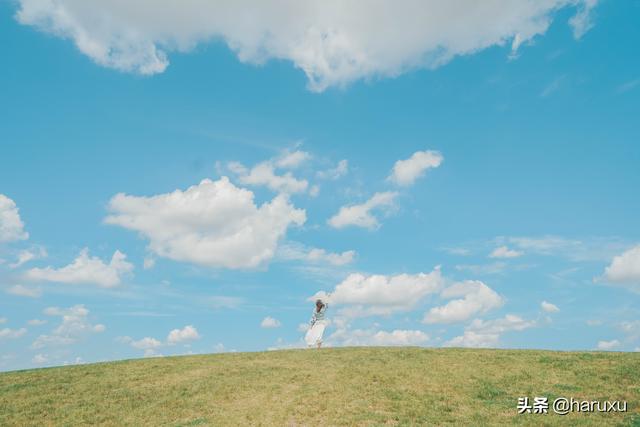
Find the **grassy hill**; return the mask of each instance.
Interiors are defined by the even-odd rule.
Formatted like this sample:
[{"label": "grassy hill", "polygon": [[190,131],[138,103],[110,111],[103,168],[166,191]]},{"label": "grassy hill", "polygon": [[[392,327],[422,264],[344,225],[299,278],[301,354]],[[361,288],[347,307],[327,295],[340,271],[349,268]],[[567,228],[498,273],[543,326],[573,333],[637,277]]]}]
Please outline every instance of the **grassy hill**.
[{"label": "grassy hill", "polygon": [[[509,423],[527,425],[640,425],[640,353],[551,352],[547,351],[395,348],[336,348],[332,349],[203,355],[146,359],[0,373],[0,425],[163,425],[184,426],[207,425],[444,425],[499,425]],[[517,415],[516,407],[519,396],[572,397],[593,400],[627,400],[628,413],[549,415],[528,414]]]}]

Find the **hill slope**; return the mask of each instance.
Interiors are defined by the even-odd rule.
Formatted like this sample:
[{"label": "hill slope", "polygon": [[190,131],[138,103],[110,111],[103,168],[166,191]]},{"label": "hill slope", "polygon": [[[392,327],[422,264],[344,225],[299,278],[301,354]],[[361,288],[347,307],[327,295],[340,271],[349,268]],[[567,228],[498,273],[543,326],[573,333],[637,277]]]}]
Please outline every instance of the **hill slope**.
[{"label": "hill slope", "polygon": [[[0,425],[67,425],[90,424],[123,425],[409,425],[493,425],[514,422],[525,425],[640,425],[640,353],[605,353],[502,350],[389,348],[337,348],[319,350],[295,350],[259,353],[243,353],[157,358],[13,372],[0,374]],[[593,400],[627,400],[628,413],[591,414],[576,413],[565,416],[529,414],[517,416],[516,405],[519,396],[572,397]]]}]

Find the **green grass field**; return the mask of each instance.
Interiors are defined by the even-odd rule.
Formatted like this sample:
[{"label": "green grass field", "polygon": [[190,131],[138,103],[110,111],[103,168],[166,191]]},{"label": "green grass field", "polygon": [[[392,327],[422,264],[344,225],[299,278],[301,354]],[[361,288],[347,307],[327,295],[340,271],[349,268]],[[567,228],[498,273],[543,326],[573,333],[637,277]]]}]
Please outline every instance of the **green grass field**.
[{"label": "green grass field", "polygon": [[[0,373],[0,425],[154,425],[188,426],[205,425],[274,425],[278,426],[323,425],[573,425],[640,425],[640,353],[562,352],[518,350],[432,349],[407,348],[336,348],[332,349],[220,354],[146,359]],[[570,397],[593,400],[622,400],[628,402],[628,412],[597,414],[575,413],[564,416],[531,414],[517,415],[516,407],[519,396]]]}]

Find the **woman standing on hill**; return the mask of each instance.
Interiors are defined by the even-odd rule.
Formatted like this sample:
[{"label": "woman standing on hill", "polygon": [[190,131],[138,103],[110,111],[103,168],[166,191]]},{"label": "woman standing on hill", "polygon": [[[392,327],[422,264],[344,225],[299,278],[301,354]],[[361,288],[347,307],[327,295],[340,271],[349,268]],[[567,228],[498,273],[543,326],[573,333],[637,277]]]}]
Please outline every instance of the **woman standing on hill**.
[{"label": "woman standing on hill", "polygon": [[328,304],[324,303],[320,298],[316,302],[310,324],[310,327],[307,332],[305,338],[306,344],[310,347],[315,346],[319,349],[321,348],[323,335],[326,325],[325,315]]}]

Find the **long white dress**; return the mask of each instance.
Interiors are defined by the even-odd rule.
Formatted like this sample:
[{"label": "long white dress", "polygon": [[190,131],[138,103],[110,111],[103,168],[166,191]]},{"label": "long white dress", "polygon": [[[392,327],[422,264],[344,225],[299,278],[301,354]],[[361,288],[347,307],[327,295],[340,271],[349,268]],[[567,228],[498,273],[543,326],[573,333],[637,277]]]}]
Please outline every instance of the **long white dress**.
[{"label": "long white dress", "polygon": [[305,341],[308,346],[315,346],[322,343],[323,334],[326,327],[326,324],[324,320],[317,320],[308,330],[305,336]]},{"label": "long white dress", "polygon": [[327,306],[326,303],[319,312],[314,311],[311,322],[311,326],[308,330],[305,336],[305,341],[308,346],[315,346],[322,343],[323,334],[326,327],[325,313]]}]

